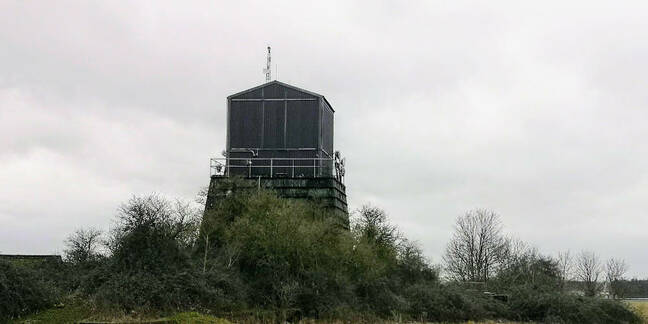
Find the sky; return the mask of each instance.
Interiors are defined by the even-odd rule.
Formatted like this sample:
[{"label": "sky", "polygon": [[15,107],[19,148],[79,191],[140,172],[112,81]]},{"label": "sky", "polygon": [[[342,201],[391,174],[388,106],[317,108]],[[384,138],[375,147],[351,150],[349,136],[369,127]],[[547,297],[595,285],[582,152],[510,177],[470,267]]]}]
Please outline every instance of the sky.
[{"label": "sky", "polygon": [[209,157],[218,157],[225,146],[225,96],[263,83],[266,45],[272,46],[275,79],[325,95],[335,110],[335,146],[347,159],[347,195],[352,211],[367,203],[383,208],[404,235],[418,243],[432,263],[440,263],[456,218],[472,208],[490,208],[500,214],[506,233],[538,247],[542,253],[594,251],[603,259],[619,257],[630,265],[629,276],[648,278],[648,144],[648,18],[648,3],[637,1],[393,1],[250,2],[246,1],[0,1],[0,253],[62,253],[65,237],[78,228],[93,227],[107,230],[113,223],[118,206],[134,195],[157,194],[191,200],[209,181]]}]

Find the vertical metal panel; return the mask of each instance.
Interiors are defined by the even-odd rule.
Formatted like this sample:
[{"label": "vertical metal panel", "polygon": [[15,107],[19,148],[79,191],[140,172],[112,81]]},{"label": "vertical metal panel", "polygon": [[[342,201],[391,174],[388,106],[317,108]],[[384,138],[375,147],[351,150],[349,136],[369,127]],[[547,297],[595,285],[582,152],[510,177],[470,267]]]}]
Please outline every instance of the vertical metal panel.
[{"label": "vertical metal panel", "polygon": [[318,116],[317,119],[317,128],[318,126],[317,135],[318,140],[316,148],[318,148],[318,150],[322,150],[322,146],[323,142],[322,137],[322,113],[321,102],[324,101],[320,98],[318,98],[317,105]]},{"label": "vertical metal panel", "polygon": [[316,148],[318,145],[318,101],[287,101],[287,113],[286,126],[287,124],[286,145],[289,148]]},{"label": "vertical metal panel", "polygon": [[287,129],[288,117],[287,112],[288,108],[287,101],[286,99],[283,103],[284,105],[284,118],[283,137],[284,139],[283,144],[283,148],[286,148],[287,146]]},{"label": "vertical metal panel", "polygon": [[[261,129],[260,131],[261,135],[261,139],[260,144],[258,147],[260,148],[264,146],[264,137],[265,109],[265,101],[262,101],[261,104],[262,104],[261,117]],[[261,92],[262,98],[264,95],[264,88],[261,88]]]},{"label": "vertical metal panel", "polygon": [[269,101],[265,103],[264,120],[264,143],[263,148],[284,148],[284,129],[285,125],[284,106],[284,101]]},{"label": "vertical metal panel", "polygon": [[322,108],[322,117],[321,121],[322,129],[322,146],[321,148],[325,151],[331,156],[333,155],[333,142],[334,120],[334,116],[332,111],[324,101],[322,101],[321,110]]},{"label": "vertical metal panel", "polygon": [[226,127],[227,131],[226,136],[226,151],[228,151],[231,149],[230,138],[230,126],[231,114],[230,110],[231,108],[230,106],[231,102],[228,98],[227,100],[226,120]]},{"label": "vertical metal panel", "polygon": [[261,145],[262,111],[262,101],[232,101],[230,104],[231,108],[230,129],[230,142],[231,148],[259,148]]}]

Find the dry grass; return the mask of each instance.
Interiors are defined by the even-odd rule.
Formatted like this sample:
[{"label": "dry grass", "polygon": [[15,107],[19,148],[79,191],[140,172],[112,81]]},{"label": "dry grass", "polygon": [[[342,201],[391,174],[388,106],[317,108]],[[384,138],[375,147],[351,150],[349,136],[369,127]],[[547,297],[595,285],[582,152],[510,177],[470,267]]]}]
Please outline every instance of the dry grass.
[{"label": "dry grass", "polygon": [[641,315],[644,320],[644,322],[648,323],[648,300],[634,300],[630,301],[627,301],[634,310]]},{"label": "dry grass", "polygon": [[533,324],[533,322],[520,322],[498,321],[494,321],[490,320],[492,321],[475,322],[471,321],[466,322],[466,324]]}]

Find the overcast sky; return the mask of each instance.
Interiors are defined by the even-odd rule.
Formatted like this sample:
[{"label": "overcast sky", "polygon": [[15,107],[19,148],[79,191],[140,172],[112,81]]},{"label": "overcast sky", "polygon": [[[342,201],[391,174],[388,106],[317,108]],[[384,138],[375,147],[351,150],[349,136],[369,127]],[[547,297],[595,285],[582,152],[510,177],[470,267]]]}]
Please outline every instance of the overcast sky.
[{"label": "overcast sky", "polygon": [[209,182],[209,158],[218,156],[225,145],[225,96],[263,83],[266,45],[273,47],[273,62],[278,65],[278,80],[325,95],[336,111],[335,147],[347,157],[347,194],[352,209],[369,202],[386,210],[405,235],[419,242],[432,262],[439,262],[456,217],[473,208],[491,208],[501,215],[507,232],[552,254],[560,250],[594,250],[604,258],[616,256],[629,262],[631,276],[648,277],[648,216],[648,6],[643,2],[488,1],[366,2],[335,1],[278,3],[234,1],[174,2],[9,1],[0,1],[0,253],[61,253],[66,235],[81,227],[109,228],[119,204],[135,194],[157,193],[190,199]]}]

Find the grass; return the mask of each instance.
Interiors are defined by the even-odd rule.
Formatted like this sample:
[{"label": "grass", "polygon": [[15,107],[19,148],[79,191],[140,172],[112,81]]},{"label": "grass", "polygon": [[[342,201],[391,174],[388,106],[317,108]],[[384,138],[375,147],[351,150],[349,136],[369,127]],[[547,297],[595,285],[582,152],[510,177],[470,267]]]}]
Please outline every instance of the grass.
[{"label": "grass", "polygon": [[76,303],[64,307],[48,309],[38,313],[30,315],[20,319],[13,320],[11,323],[22,323],[26,324],[37,323],[90,323],[107,323],[111,322],[118,323],[177,323],[200,324],[232,324],[228,320],[194,312],[186,312],[178,313],[168,317],[158,318],[135,318],[131,316],[108,316],[95,314],[92,309],[86,305]]},{"label": "grass", "polygon": [[[37,323],[106,323],[110,322],[119,323],[156,323],[160,324],[173,323],[204,324],[232,324],[229,320],[195,312],[184,312],[161,318],[135,318],[128,316],[121,316],[115,317],[96,315],[88,305],[78,304],[74,304],[59,308],[52,308],[14,321],[11,323],[22,323],[26,324]],[[348,321],[312,320],[301,320],[300,323],[348,323]],[[496,324],[514,323],[516,322],[484,321],[477,322],[469,321],[466,324]],[[240,322],[244,323],[259,322],[251,318]],[[385,323],[396,323],[398,322],[385,321]],[[266,321],[270,323],[275,321]]]},{"label": "grass", "polygon": [[92,315],[92,310],[83,305],[77,304],[73,304],[64,307],[56,308],[51,308],[13,321],[13,323],[72,323],[86,319]]},{"label": "grass", "polygon": [[231,322],[225,319],[213,317],[213,316],[206,315],[195,312],[185,312],[179,313],[174,315],[170,317],[165,318],[165,320],[177,323],[205,324],[231,324]]},{"label": "grass", "polygon": [[[108,310],[100,311],[96,310],[89,303],[77,300],[69,300],[65,306],[52,308],[11,321],[10,323],[21,323],[25,324],[40,323],[138,323],[154,323],[158,324],[177,323],[200,324],[231,324],[231,320],[195,312],[182,312],[164,316],[164,314],[144,314],[112,312]],[[277,319],[257,312],[235,315],[233,321],[237,323],[277,323]],[[376,321],[361,318],[348,320],[304,319],[298,322],[303,324],[344,323],[371,323]],[[511,324],[522,322],[496,321],[490,321],[469,321],[464,324]],[[384,320],[380,322],[394,324],[401,322]],[[648,303],[639,306],[645,306],[644,311],[648,311]]]},{"label": "grass", "polygon": [[644,322],[648,323],[648,300],[631,300],[626,302],[643,318]]},{"label": "grass", "polygon": [[[160,324],[173,323],[206,324],[232,324],[229,320],[195,312],[183,312],[164,317],[152,315],[146,316],[139,316],[135,314],[128,315],[104,314],[96,313],[88,304],[78,303],[71,303],[63,307],[52,308],[14,321],[11,323],[76,323],[80,322],[85,323],[156,323]],[[648,323],[648,301],[627,301],[631,308],[641,315],[646,323]],[[338,321],[305,319],[299,322],[304,324],[313,323],[349,323],[349,321]],[[465,324],[490,324],[519,323],[521,322],[502,321],[469,321]],[[235,322],[246,323],[265,322],[270,323],[275,321],[261,321],[253,316],[249,318],[240,318]],[[385,323],[397,323],[390,321],[385,321]],[[366,322],[362,320],[358,322]]]}]

